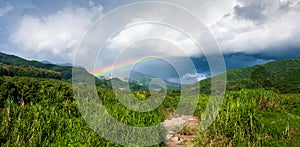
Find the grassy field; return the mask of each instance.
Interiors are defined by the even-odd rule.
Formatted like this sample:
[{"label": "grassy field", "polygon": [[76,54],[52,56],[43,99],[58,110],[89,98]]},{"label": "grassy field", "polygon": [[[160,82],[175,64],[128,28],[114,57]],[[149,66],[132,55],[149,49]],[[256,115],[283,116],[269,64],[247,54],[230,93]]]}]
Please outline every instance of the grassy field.
[{"label": "grassy field", "polygon": [[[198,133],[198,136],[195,142],[198,146],[271,146],[299,146],[300,135],[299,131],[300,127],[300,117],[299,112],[300,102],[300,98],[299,94],[285,94],[283,95],[261,89],[251,90],[241,89],[243,90],[232,92],[227,92],[221,110],[214,123],[203,133]],[[203,109],[203,105],[199,108]],[[201,113],[197,115],[201,116]]]},{"label": "grassy field", "polygon": [[[100,146],[120,146],[106,140],[93,131],[85,122],[78,110],[73,96],[71,84],[60,80],[12,77],[2,77],[0,80],[1,84],[0,101],[0,145],[3,146]],[[197,134],[194,144],[197,146],[296,146],[300,146],[299,142],[300,138],[300,94],[280,94],[262,89],[246,90],[248,89],[242,89],[238,91],[227,91],[221,110],[212,125],[203,132]],[[152,112],[145,113],[135,112],[126,108],[117,102],[112,91],[99,88],[98,92],[108,112],[120,122],[134,126],[150,126],[161,122],[170,116],[177,106],[180,92],[169,92],[163,104]],[[197,109],[195,115],[201,118],[209,99],[208,95],[200,95]],[[135,94],[143,100],[143,94]],[[164,144],[160,144],[156,146],[164,146]]]}]

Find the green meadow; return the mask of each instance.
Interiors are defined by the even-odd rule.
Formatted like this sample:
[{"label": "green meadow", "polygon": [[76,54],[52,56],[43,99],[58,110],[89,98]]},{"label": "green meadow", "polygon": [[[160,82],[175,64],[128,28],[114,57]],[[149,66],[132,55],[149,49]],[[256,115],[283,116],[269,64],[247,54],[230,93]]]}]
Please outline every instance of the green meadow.
[{"label": "green meadow", "polygon": [[[2,57],[0,83],[0,146],[121,146],[107,140],[99,135],[86,123],[77,107],[73,92],[73,88],[68,73],[69,67],[60,67],[52,65],[43,65],[39,63],[31,64],[31,61],[26,61],[26,65],[19,65],[19,58],[5,56],[6,60]],[[269,63],[259,68],[255,67],[243,69],[236,69],[228,72],[227,90],[220,110],[212,124],[202,132],[191,130],[182,130],[187,132],[192,131],[197,134],[193,142],[194,146],[289,146],[294,147],[300,146],[300,113],[299,74],[299,58],[297,59]],[[139,112],[133,111],[125,107],[117,100],[113,90],[109,86],[109,81],[99,81],[97,88],[98,95],[107,112],[118,121],[124,124],[140,127],[145,127],[159,124],[171,116],[176,109],[181,95],[180,91],[168,91],[162,104],[157,108],[150,112]],[[194,115],[201,119],[210,99],[209,90],[209,79],[200,82],[201,88],[201,92],[196,110]],[[141,100],[147,99],[151,94],[147,91],[136,89],[131,93]],[[145,138],[142,136],[138,138],[137,142],[141,143],[150,138]],[[130,141],[131,136],[120,138],[124,141]],[[158,136],[165,139],[165,134],[163,133]],[[165,146],[164,142],[154,146]],[[252,74],[256,72],[264,74]],[[286,68],[285,64],[290,65]]]}]

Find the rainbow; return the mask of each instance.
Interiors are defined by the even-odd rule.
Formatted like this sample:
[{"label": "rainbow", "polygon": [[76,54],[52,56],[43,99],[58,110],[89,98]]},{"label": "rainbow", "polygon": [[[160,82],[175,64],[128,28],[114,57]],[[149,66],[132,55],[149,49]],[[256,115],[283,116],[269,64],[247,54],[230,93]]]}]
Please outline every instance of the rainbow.
[{"label": "rainbow", "polygon": [[152,57],[147,57],[139,58],[132,60],[131,60],[117,64],[114,64],[111,66],[106,67],[94,72],[93,75],[97,77],[98,77],[109,74],[110,73],[115,70],[121,69],[127,67],[132,66],[130,65],[134,65],[138,63],[144,63],[156,60],[160,60],[163,58],[158,57],[154,57],[150,56]]}]

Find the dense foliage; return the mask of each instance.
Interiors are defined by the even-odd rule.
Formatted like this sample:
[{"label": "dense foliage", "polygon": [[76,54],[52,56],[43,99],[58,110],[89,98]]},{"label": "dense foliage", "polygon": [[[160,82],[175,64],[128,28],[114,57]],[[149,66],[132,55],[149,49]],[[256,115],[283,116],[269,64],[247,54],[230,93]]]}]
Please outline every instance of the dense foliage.
[{"label": "dense foliage", "polygon": [[[60,79],[62,78],[64,80],[71,81],[72,76],[73,68],[72,66],[60,66],[52,64],[46,64],[36,61],[30,61],[13,55],[3,54],[5,53],[0,53],[0,75],[13,76],[30,77],[47,78]],[[111,90],[111,85],[109,81],[109,80],[95,78],[95,83],[97,86],[110,88]],[[73,67],[76,68],[77,73],[79,71],[91,76],[94,76],[89,73],[83,68],[79,67]]]},{"label": "dense foliage", "polygon": [[[300,93],[299,88],[300,90],[300,57],[297,58],[279,61],[275,61],[267,63],[268,64],[258,65],[253,67],[241,68],[230,70],[225,73],[220,74],[226,74],[227,78],[227,90],[239,90],[243,88],[252,89],[263,87],[267,89],[272,89],[281,93]],[[211,82],[211,78],[210,78],[200,81],[201,88],[201,92],[208,94],[210,93]],[[218,75],[214,77],[218,80]]]},{"label": "dense foliage", "polygon": [[33,67],[40,68],[44,69],[51,70],[61,73],[62,78],[65,79],[71,79],[72,75],[72,67],[70,66],[60,66],[52,64],[44,64],[40,62],[36,61],[30,61],[13,55],[3,54],[5,53],[0,53],[0,62],[9,65],[20,66]]},{"label": "dense foliage", "polygon": [[44,78],[61,79],[62,79],[61,74],[58,72],[53,71],[49,70],[47,70],[39,68],[32,67],[20,66],[16,66],[8,65],[1,63],[0,64],[0,75],[3,76],[14,76],[29,77]]},{"label": "dense foliage", "polygon": [[257,66],[259,67],[255,67],[255,68],[251,74],[251,80],[254,84],[252,85],[255,87],[264,88],[268,89],[266,88],[271,88],[272,85],[271,80],[272,82],[272,77],[270,73],[262,66]]}]

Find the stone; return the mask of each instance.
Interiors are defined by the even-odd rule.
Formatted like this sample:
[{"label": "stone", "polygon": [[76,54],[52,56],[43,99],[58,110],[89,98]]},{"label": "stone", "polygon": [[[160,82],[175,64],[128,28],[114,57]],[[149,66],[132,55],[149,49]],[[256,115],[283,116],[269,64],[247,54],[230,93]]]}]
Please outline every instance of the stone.
[{"label": "stone", "polygon": [[166,139],[169,140],[173,137],[175,137],[175,135],[171,134],[167,134]]},{"label": "stone", "polygon": [[173,141],[179,141],[180,140],[179,137],[171,137],[170,140]]}]

